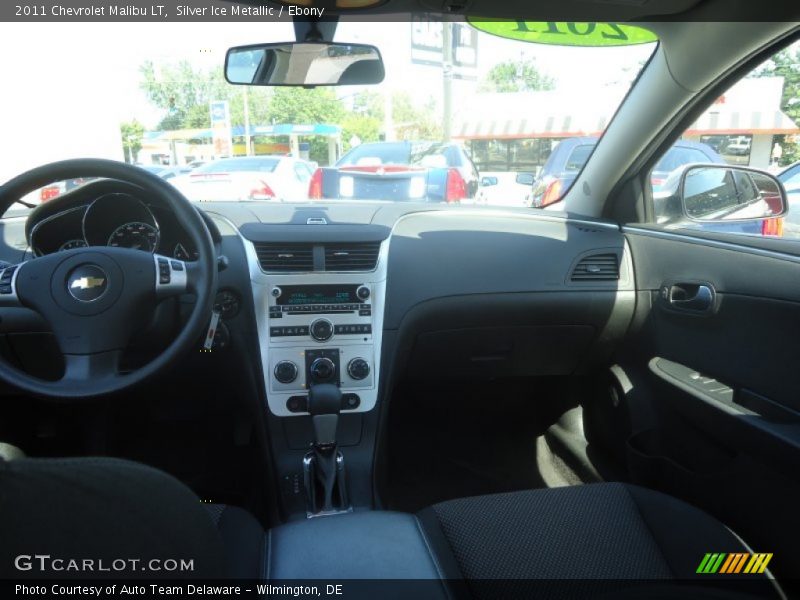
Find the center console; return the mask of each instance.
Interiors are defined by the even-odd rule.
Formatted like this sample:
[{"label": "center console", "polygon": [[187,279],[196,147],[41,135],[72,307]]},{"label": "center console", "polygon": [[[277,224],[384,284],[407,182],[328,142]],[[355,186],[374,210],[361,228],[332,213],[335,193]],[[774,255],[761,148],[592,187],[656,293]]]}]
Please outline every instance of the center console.
[{"label": "center console", "polygon": [[327,220],[320,215],[311,220],[298,210],[291,224],[247,223],[239,228],[246,253],[253,296],[259,355],[266,399],[266,419],[283,513],[290,520],[358,510],[372,505],[372,470],[379,384],[390,228],[377,225],[317,224]]},{"label": "center console", "polygon": [[[275,416],[288,417],[308,414],[307,395],[309,386],[320,383],[332,383],[342,390],[342,413],[368,412],[376,405],[385,294],[388,240],[371,241],[376,250],[374,268],[364,269],[364,265],[371,266],[358,252],[364,242],[310,242],[305,246],[298,242],[272,242],[272,246],[246,243],[250,267],[263,371],[269,409]],[[298,261],[306,249],[330,259],[323,265],[324,271],[295,272],[285,269],[273,272],[264,269],[264,253],[291,266],[293,261]],[[333,270],[340,264],[351,270]],[[320,230],[326,226],[313,226]]]}]

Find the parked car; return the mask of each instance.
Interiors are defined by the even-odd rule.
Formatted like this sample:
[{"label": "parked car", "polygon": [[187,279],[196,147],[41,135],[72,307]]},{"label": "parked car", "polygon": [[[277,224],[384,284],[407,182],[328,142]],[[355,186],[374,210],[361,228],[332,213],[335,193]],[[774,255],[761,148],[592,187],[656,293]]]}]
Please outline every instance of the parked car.
[{"label": "parked car", "polygon": [[[555,203],[565,195],[589,158],[598,140],[598,137],[577,137],[563,140],[554,148],[533,186],[530,202],[531,207],[541,208]],[[673,145],[656,165],[651,174],[651,182],[654,191],[658,191],[672,171],[683,165],[691,163],[725,163],[724,159],[708,145],[702,143],[680,140]]]},{"label": "parked car", "polygon": [[53,183],[41,188],[39,191],[39,201],[43,203],[53,199],[93,179],[94,178],[76,178]]},{"label": "parked car", "polygon": [[193,171],[194,169],[188,165],[178,166],[171,167],[164,169],[157,173],[162,179],[168,180],[172,180],[183,175],[185,175]]},{"label": "parked car", "polygon": [[369,142],[360,144],[343,156],[334,167],[321,168],[316,170],[310,183],[308,196],[312,199],[350,199],[441,202],[456,203],[462,200],[474,198],[479,186],[477,169],[464,149],[460,145],[428,141]]},{"label": "parked car", "polygon": [[745,156],[750,153],[752,139],[747,136],[738,136],[725,146],[725,153],[728,154],[738,156]]},{"label": "parked car", "polygon": [[312,176],[312,169],[307,161],[285,156],[253,156],[222,159],[210,162],[174,180],[173,184],[189,199],[197,201],[285,201],[298,202],[307,200],[307,189]]},{"label": "parked car", "polygon": [[534,178],[533,173],[497,172],[485,172],[480,175],[479,187],[475,199],[476,204],[496,206],[525,206]]},{"label": "parked car", "polygon": [[139,164],[138,167],[143,169],[151,173],[158,175],[170,168],[169,165],[153,164],[149,164],[145,165],[143,164]]},{"label": "parked car", "polygon": [[797,161],[780,171],[777,175],[778,180],[781,182],[789,193],[800,191],[800,161]]}]

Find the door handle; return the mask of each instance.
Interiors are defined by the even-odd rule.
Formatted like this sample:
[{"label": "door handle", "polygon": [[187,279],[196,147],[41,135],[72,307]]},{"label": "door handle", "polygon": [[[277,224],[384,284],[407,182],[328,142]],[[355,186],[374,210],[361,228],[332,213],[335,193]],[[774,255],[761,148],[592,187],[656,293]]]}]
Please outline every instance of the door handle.
[{"label": "door handle", "polygon": [[668,299],[669,304],[672,308],[683,311],[703,313],[712,309],[714,304],[714,292],[713,288],[710,284],[694,283],[681,283],[674,284],[669,288]]}]

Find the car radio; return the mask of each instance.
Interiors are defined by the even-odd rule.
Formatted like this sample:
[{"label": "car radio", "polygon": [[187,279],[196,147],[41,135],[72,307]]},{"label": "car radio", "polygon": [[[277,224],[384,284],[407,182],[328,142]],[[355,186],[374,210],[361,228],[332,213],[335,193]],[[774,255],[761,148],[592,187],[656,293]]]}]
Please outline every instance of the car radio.
[{"label": "car radio", "polygon": [[[372,313],[369,301],[371,294],[370,287],[364,284],[338,285],[329,284],[325,285],[295,285],[279,287],[274,285],[271,290],[271,299],[268,306],[270,323],[270,338],[289,337],[309,337],[318,342],[326,342],[336,335],[359,335],[372,333]],[[336,321],[323,317],[315,318],[319,315],[338,315]]]},{"label": "car radio", "polygon": [[274,285],[269,286],[267,306],[268,319],[270,391],[286,396],[285,407],[291,413],[305,412],[305,393],[309,386],[318,383],[333,383],[349,393],[343,395],[343,410],[357,410],[360,405],[362,391],[374,389],[373,309],[372,304],[373,284],[365,283]]}]

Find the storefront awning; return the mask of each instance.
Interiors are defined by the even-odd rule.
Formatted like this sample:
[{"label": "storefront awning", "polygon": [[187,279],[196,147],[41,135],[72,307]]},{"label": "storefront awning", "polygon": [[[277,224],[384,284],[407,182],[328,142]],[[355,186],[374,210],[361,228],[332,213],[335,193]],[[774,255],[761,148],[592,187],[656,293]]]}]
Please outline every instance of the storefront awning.
[{"label": "storefront awning", "polygon": [[609,119],[604,116],[593,116],[589,117],[567,114],[535,114],[521,118],[508,118],[478,119],[465,120],[457,123],[452,136],[458,139],[508,139],[531,138],[555,138],[589,136],[598,136],[604,131]]},{"label": "storefront awning", "polygon": [[[563,138],[585,136],[598,136],[605,130],[610,118],[596,115],[586,116],[556,113],[548,115],[544,114],[513,118],[498,117],[481,119],[475,117],[456,122],[453,137],[459,139],[510,139],[533,138]],[[786,115],[780,111],[750,111],[746,112],[713,110],[706,113],[687,130],[686,135],[791,134],[800,132],[800,128]]]},{"label": "storefront awning", "polygon": [[686,131],[686,135],[706,135],[710,134],[729,135],[752,134],[769,134],[773,135],[798,133],[800,130],[793,120],[781,111],[727,111],[709,110]]}]

